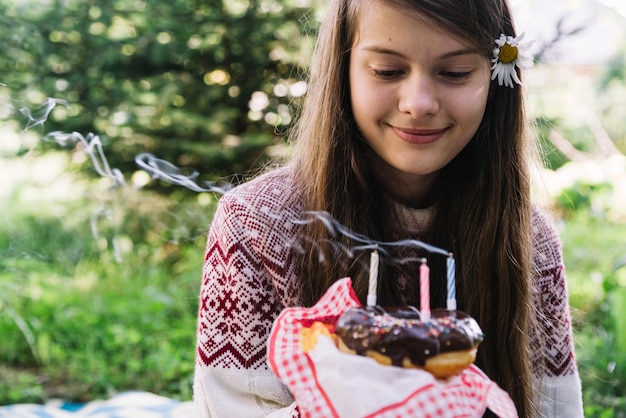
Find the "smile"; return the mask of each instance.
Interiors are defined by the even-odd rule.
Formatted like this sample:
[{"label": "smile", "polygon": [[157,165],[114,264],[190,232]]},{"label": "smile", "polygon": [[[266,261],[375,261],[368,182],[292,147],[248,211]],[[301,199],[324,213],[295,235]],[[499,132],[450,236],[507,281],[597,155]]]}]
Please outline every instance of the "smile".
[{"label": "smile", "polygon": [[434,142],[443,136],[447,132],[448,128],[440,129],[420,129],[402,128],[391,126],[392,131],[402,140],[408,143],[413,144],[428,144]]}]

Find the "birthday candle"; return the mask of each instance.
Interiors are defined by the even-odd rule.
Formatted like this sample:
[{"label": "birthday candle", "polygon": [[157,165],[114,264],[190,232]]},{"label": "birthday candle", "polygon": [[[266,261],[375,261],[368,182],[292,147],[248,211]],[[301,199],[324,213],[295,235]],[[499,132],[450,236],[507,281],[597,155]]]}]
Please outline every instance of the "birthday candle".
[{"label": "birthday candle", "polygon": [[455,260],[452,253],[450,253],[447,262],[447,310],[457,310],[456,293],[456,288],[455,265]]},{"label": "birthday candle", "polygon": [[430,307],[429,271],[430,269],[426,263],[426,259],[424,258],[420,267],[420,315],[423,322],[429,321],[431,316]]},{"label": "birthday candle", "polygon": [[369,281],[369,285],[367,299],[367,306],[375,306],[377,297],[377,283],[379,260],[379,253],[375,250],[371,252],[370,262]]}]

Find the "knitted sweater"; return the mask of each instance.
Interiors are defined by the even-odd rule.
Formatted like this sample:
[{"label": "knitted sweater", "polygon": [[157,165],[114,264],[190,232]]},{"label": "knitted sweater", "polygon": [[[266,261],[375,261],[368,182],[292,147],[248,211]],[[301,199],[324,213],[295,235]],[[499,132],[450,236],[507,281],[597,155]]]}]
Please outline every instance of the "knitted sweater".
[{"label": "knitted sweater", "polygon": [[[232,190],[220,198],[208,236],[200,294],[194,390],[194,399],[202,417],[244,417],[299,417],[298,410],[289,391],[269,369],[266,360],[266,345],[273,322],[283,308],[299,305],[296,291],[298,238],[302,225],[294,221],[303,218],[295,184],[286,169],[278,169],[257,178]],[[542,312],[540,320],[548,337],[543,346],[545,351],[535,354],[547,365],[542,376],[536,376],[541,417],[583,417],[581,389],[574,353],[568,298],[559,237],[545,216],[535,209],[532,220],[536,251],[534,271],[533,295]],[[405,209],[406,227],[425,228],[428,221],[428,212]]]}]

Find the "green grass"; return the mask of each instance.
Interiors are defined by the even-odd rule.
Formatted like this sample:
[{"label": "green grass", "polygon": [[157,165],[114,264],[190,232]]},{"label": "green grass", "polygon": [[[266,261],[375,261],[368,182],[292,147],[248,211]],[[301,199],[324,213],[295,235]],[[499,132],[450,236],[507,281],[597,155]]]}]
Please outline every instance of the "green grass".
[{"label": "green grass", "polygon": [[[122,390],[145,390],[184,400],[190,399],[194,358],[197,300],[200,281],[205,231],[211,215],[212,205],[201,205],[194,199],[184,202],[135,191],[106,191],[99,194],[113,215],[100,217],[96,223],[97,237],[92,233],[91,222],[102,203],[86,192],[96,187],[77,190],[84,196],[67,202],[63,197],[47,202],[24,202],[16,192],[8,197],[0,223],[0,364],[0,404],[44,401],[50,398],[61,398],[78,402],[105,397]],[[19,191],[32,186],[25,184],[15,187]]]},{"label": "green grass", "polygon": [[586,417],[626,417],[626,239],[626,224],[612,224],[603,219],[591,215],[590,211],[580,210],[564,222],[561,234],[564,244],[564,255],[569,282],[570,300],[574,322],[577,359],[582,382]]}]

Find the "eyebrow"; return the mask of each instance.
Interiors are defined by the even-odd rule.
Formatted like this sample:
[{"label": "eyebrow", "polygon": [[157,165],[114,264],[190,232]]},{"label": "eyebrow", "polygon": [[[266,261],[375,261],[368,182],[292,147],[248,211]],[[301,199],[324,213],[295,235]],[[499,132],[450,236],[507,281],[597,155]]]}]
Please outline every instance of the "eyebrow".
[{"label": "eyebrow", "polygon": [[[364,51],[376,53],[380,54],[391,55],[396,56],[403,59],[409,59],[409,57],[402,53],[398,51],[374,45],[370,46],[366,46],[362,48]],[[463,49],[455,50],[448,52],[438,57],[438,59],[446,59],[458,56],[476,54],[480,54],[479,49],[475,48],[469,48]]]}]

